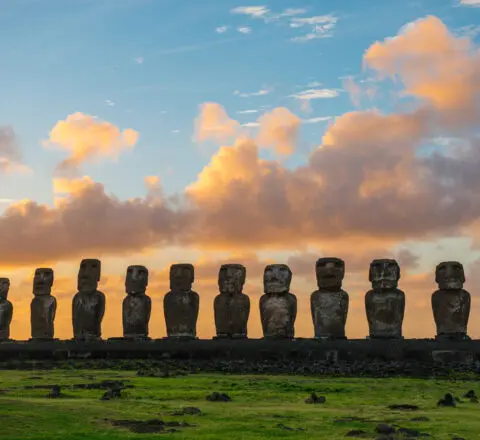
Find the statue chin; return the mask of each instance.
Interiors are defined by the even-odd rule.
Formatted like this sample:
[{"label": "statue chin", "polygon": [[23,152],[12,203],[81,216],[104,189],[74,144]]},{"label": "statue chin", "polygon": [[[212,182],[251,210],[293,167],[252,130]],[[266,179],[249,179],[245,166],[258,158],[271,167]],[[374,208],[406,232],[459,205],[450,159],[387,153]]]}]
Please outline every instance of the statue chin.
[{"label": "statue chin", "polygon": [[266,293],[277,293],[279,294],[284,293],[288,293],[288,289],[285,285],[281,284],[272,284],[268,283],[266,287]]}]

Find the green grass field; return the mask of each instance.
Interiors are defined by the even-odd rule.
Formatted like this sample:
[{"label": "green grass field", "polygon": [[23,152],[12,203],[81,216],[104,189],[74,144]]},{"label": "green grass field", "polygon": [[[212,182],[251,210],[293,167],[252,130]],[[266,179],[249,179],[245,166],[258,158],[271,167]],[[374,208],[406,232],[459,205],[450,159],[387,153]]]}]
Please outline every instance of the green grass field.
[{"label": "green grass field", "polygon": [[[298,376],[239,376],[202,374],[168,378],[138,377],[134,371],[76,370],[23,371],[5,370],[0,372],[0,436],[1,440],[36,439],[148,439],[159,438],[212,440],[261,439],[279,438],[292,439],[343,439],[346,433],[354,429],[367,431],[367,438],[378,438],[374,428],[380,423],[409,428],[430,434],[434,439],[451,439],[456,436],[471,440],[480,439],[480,404],[471,403],[465,398],[453,408],[437,408],[436,402],[447,392],[459,397],[471,389],[479,392],[476,381],[450,380],[317,378]],[[143,421],[156,418],[168,422],[186,422],[194,427],[176,427],[177,432],[149,433],[134,433],[128,427],[114,426],[117,420]],[[103,380],[122,380],[134,387],[122,390],[122,397],[106,401],[99,400],[106,390],[68,388],[75,384],[97,383]],[[32,385],[61,385],[62,398],[48,398],[49,389],[27,388]],[[209,402],[205,396],[215,391],[229,394],[232,402]],[[325,403],[312,405],[304,402],[312,391],[327,398]],[[198,415],[171,415],[182,407],[198,407],[202,412]],[[388,404],[416,404],[420,409],[411,411],[389,409]],[[417,417],[429,419],[421,421],[410,420]]]}]

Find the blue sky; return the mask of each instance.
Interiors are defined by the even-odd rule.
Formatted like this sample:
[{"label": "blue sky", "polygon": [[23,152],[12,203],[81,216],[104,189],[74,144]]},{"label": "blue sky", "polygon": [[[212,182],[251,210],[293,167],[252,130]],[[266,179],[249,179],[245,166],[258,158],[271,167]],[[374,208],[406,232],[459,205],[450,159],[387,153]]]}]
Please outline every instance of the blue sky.
[{"label": "blue sky", "polygon": [[[52,202],[51,181],[52,170],[63,153],[43,148],[41,144],[57,121],[77,111],[96,116],[122,128],[135,128],[141,135],[134,151],[123,154],[116,163],[84,164],[82,171],[103,183],[121,199],[144,193],[143,176],[158,174],[167,193],[178,192],[193,181],[208,161],[215,148],[200,148],[192,141],[193,123],[202,102],[214,101],[224,106],[231,117],[242,123],[253,122],[264,110],[283,105],[305,119],[340,115],[355,108],[343,88],[342,79],[347,75],[362,76],[362,54],[373,42],[392,36],[406,23],[430,14],[438,16],[451,29],[460,31],[465,26],[478,24],[479,9],[455,5],[453,1],[359,1],[291,2],[280,0],[267,4],[247,4],[236,1],[193,0],[188,1],[136,0],[71,1],[55,0],[32,1],[4,0],[0,8],[0,49],[2,53],[2,105],[0,109],[0,122],[15,126],[26,162],[35,171],[31,176],[3,178],[0,197],[17,199],[29,198],[46,203]],[[297,166],[305,161],[309,152],[319,144],[329,121],[302,125],[301,146],[296,154],[285,161],[285,166]],[[321,16],[332,26],[317,38],[303,41],[291,41],[312,32],[312,24],[291,27],[295,20]],[[332,99],[310,99],[311,113],[302,114],[300,101],[291,96],[303,91],[320,89],[334,91]],[[240,9],[251,6],[269,11],[262,14]],[[238,113],[254,109],[260,113]],[[388,110],[389,103],[385,102],[382,110]]]}]

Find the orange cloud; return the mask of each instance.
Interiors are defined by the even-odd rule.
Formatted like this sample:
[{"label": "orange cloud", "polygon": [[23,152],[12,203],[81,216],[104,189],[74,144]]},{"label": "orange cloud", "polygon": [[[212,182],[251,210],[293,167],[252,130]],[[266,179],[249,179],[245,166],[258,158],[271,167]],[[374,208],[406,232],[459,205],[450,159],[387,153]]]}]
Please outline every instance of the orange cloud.
[{"label": "orange cloud", "polygon": [[207,140],[215,140],[221,142],[227,141],[232,138],[238,135],[240,131],[240,125],[237,121],[230,119],[224,108],[220,104],[212,102],[208,102],[200,105],[200,113],[195,122],[195,131],[194,140],[198,142],[203,142]]},{"label": "orange cloud", "polygon": [[299,130],[302,120],[292,113],[285,107],[274,108],[271,112],[265,114],[258,119],[260,126],[259,133],[257,139],[259,145],[267,148],[271,148],[279,154],[286,155],[292,154],[295,150]]},{"label": "orange cloud", "polygon": [[479,113],[478,94],[480,90],[480,53],[472,44],[469,38],[457,38],[450,33],[444,23],[436,17],[431,16],[406,25],[395,38],[375,43],[367,50],[364,59],[366,65],[376,70],[380,76],[399,77],[405,86],[405,94],[411,95],[426,101],[451,121],[457,125],[466,119],[470,123],[478,119]]},{"label": "orange cloud", "polygon": [[58,171],[75,171],[79,165],[85,162],[99,159],[103,157],[107,157],[116,158],[122,150],[134,147],[138,140],[138,132],[130,128],[120,131],[120,129],[111,123],[99,120],[92,116],[78,112],[68,116],[65,120],[57,122],[51,131],[48,139],[45,145],[54,144],[70,152],[70,156],[59,164]]}]

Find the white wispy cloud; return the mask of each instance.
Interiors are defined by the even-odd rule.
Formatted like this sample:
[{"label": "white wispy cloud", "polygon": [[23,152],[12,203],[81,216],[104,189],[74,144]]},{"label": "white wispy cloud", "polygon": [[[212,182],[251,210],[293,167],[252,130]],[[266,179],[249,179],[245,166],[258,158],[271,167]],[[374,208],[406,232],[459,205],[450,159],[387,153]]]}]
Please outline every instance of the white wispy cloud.
[{"label": "white wispy cloud", "polygon": [[134,59],[134,61],[138,64],[143,64],[144,60],[144,57],[140,56]]},{"label": "white wispy cloud", "polygon": [[180,130],[176,129],[174,130],[172,130],[171,133],[176,134],[180,133]]},{"label": "white wispy cloud", "polygon": [[327,121],[332,119],[332,116],[326,116],[324,117],[316,117],[305,119],[302,120],[303,123],[308,124],[313,124],[315,123]]},{"label": "white wispy cloud", "polygon": [[105,99],[105,104],[108,106],[115,106],[115,102],[112,101],[108,99],[106,101]]},{"label": "white wispy cloud", "polygon": [[237,111],[237,114],[249,114],[258,113],[258,110],[254,109],[249,109],[251,110],[245,110]]},{"label": "white wispy cloud", "polygon": [[295,98],[303,100],[321,99],[325,99],[332,98],[339,96],[339,91],[336,89],[310,89],[291,95],[288,96]]},{"label": "white wispy cloud", "polygon": [[16,200],[12,198],[0,198],[0,204],[9,204],[14,202]]},{"label": "white wispy cloud", "polygon": [[252,28],[247,26],[237,27],[237,31],[244,34],[248,34],[251,33],[252,29]]},{"label": "white wispy cloud", "polygon": [[457,33],[461,36],[468,37],[472,39],[476,37],[476,36],[480,34],[480,25],[468,25],[462,27],[458,29]]},{"label": "white wispy cloud", "polygon": [[243,93],[237,90],[235,90],[233,94],[242,98],[252,97],[257,96],[262,96],[266,95],[270,93],[270,90],[265,89],[261,89],[261,90],[255,92],[251,92],[249,93],[243,92]]},{"label": "white wispy cloud", "polygon": [[258,122],[248,122],[244,124],[242,124],[243,127],[250,128],[255,128],[259,127],[260,123]]},{"label": "white wispy cloud", "polygon": [[296,42],[304,42],[320,38],[330,38],[333,34],[333,30],[338,20],[339,19],[331,14],[326,15],[299,18],[297,17],[292,18],[290,24],[290,28],[302,28],[306,26],[310,28],[308,33],[291,38],[291,41]]},{"label": "white wispy cloud", "polygon": [[220,34],[225,33],[228,29],[228,27],[226,26],[220,26],[216,28],[215,31],[216,32]]},{"label": "white wispy cloud", "polygon": [[480,7],[480,0],[460,0],[460,5],[474,7]]},{"label": "white wispy cloud", "polygon": [[263,18],[271,11],[265,6],[241,6],[235,8],[230,11],[233,14],[241,14],[250,16],[253,18]]}]

